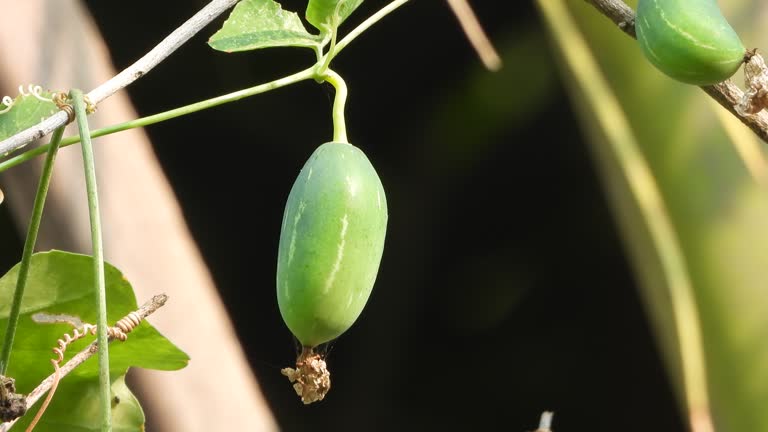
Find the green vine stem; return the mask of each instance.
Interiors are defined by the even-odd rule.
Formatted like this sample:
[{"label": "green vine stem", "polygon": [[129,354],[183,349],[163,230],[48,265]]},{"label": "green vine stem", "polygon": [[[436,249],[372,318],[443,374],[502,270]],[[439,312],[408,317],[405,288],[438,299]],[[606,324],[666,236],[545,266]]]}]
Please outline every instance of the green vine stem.
[{"label": "green vine stem", "polygon": [[62,141],[64,126],[54,130],[48,149],[35,198],[31,217],[26,237],[11,309],[0,355],[0,375],[6,374],[18,322],[23,295],[25,289],[31,261],[37,238],[55,161],[58,150]]},{"label": "green vine stem", "polygon": [[329,68],[331,60],[332,60],[335,54],[338,33],[339,19],[339,12],[341,7],[344,3],[344,0],[338,2],[331,20],[330,45],[326,55],[318,60],[317,64],[319,65],[316,70],[316,74],[321,76],[325,74],[326,70]]},{"label": "green vine stem", "polygon": [[342,77],[332,70],[328,69],[321,78],[335,87],[335,94],[333,108],[333,124],[334,126],[333,141],[348,143],[344,111],[348,92],[346,84]]},{"label": "green vine stem", "polygon": [[337,27],[334,25],[331,35],[331,39],[328,54],[318,60],[319,67],[317,68],[316,73],[318,75],[322,75],[326,72],[329,67],[334,53],[336,48],[337,31]]},{"label": "green vine stem", "polygon": [[[322,49],[328,41],[326,39],[314,48],[318,62],[310,69],[315,69],[318,64],[329,63],[336,56],[350,43],[370,27],[395,10],[410,0],[394,0],[361,23],[336,44],[335,48],[322,57]],[[160,61],[166,56],[152,56],[148,54],[116,77],[93,91],[98,93],[96,103],[105,99],[119,88],[123,88],[132,82],[124,82],[116,78],[131,75],[135,77],[143,76],[154,65],[153,60]],[[0,153],[4,155],[23,146],[37,136],[42,136],[52,129],[47,129],[54,123],[62,124],[65,120],[63,113],[59,112],[36,126],[20,132],[0,143],[0,147],[6,149]],[[94,137],[155,123],[236,100],[240,98],[263,92],[256,92],[246,95],[236,96],[253,88],[179,108],[179,110],[214,101],[218,99],[234,96],[231,100],[222,100],[207,106],[201,106],[164,118],[158,118],[146,123],[140,123],[126,122],[124,128],[113,130],[101,129],[92,133]],[[188,37],[179,35],[184,34],[190,36],[199,29],[200,19],[192,19],[176,31],[149,54],[165,50],[165,45],[171,45],[173,50]],[[0,172],[31,159],[45,152],[47,148],[37,147],[0,163]],[[218,15],[223,2],[216,0],[205,8],[213,7],[215,11],[200,12],[196,16],[212,18]],[[313,71],[303,71],[298,74],[308,73],[310,78],[315,76]],[[78,141],[72,141],[68,138],[62,145],[70,145]],[[264,85],[265,86],[296,76],[293,75]],[[297,80],[266,89],[276,88],[298,81]],[[187,27],[192,27],[194,31],[190,34]],[[141,69],[147,65],[148,69]],[[102,132],[98,136],[95,132]],[[133,121],[138,122],[143,119]]]},{"label": "green vine stem", "polygon": [[[347,46],[362,33],[386,16],[405,4],[410,0],[394,0],[362,22],[337,43],[325,56],[321,56],[320,48],[316,51],[318,59],[317,63],[311,67],[291,75],[267,83],[195,103],[153,115],[92,131],[91,137],[98,137],[134,128],[146,126],[217,106],[286,86],[294,83],[313,78],[320,81],[328,81],[332,83],[326,69],[332,60]],[[46,152],[50,146],[40,146],[0,162],[0,172],[24,163]],[[80,142],[80,137],[65,137],[61,143],[62,147],[71,145]],[[344,126],[343,114],[340,118],[334,110],[334,126]],[[345,128],[334,127],[335,132],[342,131],[342,136],[346,135]],[[337,102],[340,97],[339,87],[337,87]],[[344,96],[346,96],[346,87],[344,87]],[[340,107],[343,113],[343,102]],[[341,125],[335,119],[340,119]]]},{"label": "green vine stem", "polygon": [[102,432],[111,432],[111,402],[109,364],[108,335],[103,247],[94,156],[90,133],[86,115],[86,105],[82,91],[73,88],[70,92],[75,111],[79,134],[80,133],[90,220],[93,257],[93,266],[97,296],[97,330],[99,378]]},{"label": "green vine stem", "polygon": [[[291,75],[266,83],[181,107],[160,113],[91,131],[91,137],[95,138],[139,127],[143,127],[214,107],[279,88],[302,81],[316,78],[315,66],[306,69]],[[49,146],[40,146],[0,162],[0,172],[21,164],[46,152]],[[60,146],[64,147],[80,142],[80,136],[72,136],[63,139]]]}]

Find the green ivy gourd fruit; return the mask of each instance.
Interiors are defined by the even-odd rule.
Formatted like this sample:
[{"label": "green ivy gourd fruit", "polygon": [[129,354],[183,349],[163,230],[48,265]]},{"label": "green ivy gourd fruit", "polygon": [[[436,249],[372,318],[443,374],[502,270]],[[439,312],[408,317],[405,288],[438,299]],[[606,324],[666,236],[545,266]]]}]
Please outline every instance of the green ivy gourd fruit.
[{"label": "green ivy gourd fruit", "polygon": [[304,347],[311,348],[336,338],[350,328],[362,311],[368,299],[376,279],[383,251],[388,217],[386,198],[380,179],[367,157],[360,149],[348,143],[330,142],[322,145],[315,150],[303,167],[290,192],[284,213],[279,244],[277,271],[277,295],[280,312],[287,326]]},{"label": "green ivy gourd fruit", "polygon": [[315,150],[303,167],[291,190],[285,208],[280,235],[276,283],[279,309],[286,324],[304,347],[296,362],[296,368],[283,368],[280,373],[287,376],[302,401],[307,404],[322,400],[330,388],[330,374],[321,355],[314,352],[315,347],[338,337],[353,325],[365,306],[375,282],[383,252],[388,216],[385,193],[378,175],[368,159],[360,149],[348,143],[332,142],[321,145]]},{"label": "green ivy gourd fruit", "polygon": [[729,78],[737,71],[743,61],[746,51],[739,37],[723,16],[715,0],[638,0],[635,24],[636,35],[642,51],[647,59],[660,70],[667,75],[682,82],[702,86],[716,84]]}]

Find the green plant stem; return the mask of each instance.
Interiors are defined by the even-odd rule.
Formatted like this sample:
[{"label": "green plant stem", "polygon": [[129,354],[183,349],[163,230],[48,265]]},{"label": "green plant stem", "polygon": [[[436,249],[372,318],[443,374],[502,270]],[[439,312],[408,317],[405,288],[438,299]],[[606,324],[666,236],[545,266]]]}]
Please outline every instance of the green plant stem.
[{"label": "green plant stem", "polygon": [[659,187],[634,135],[621,107],[604,78],[586,43],[568,12],[566,2],[559,1],[537,0],[538,5],[573,81],[582,89],[587,103],[592,109],[598,123],[603,130],[610,146],[609,153],[615,160],[625,177],[646,227],[660,264],[671,305],[674,324],[679,344],[680,366],[682,385],[689,416],[690,429],[695,432],[712,431],[706,369],[701,326],[692,283],[681,246]]},{"label": "green plant stem", "polygon": [[54,131],[49,145],[46,159],[44,164],[35,198],[31,217],[26,237],[11,309],[0,356],[0,375],[6,374],[19,317],[23,295],[26,285],[31,260],[37,238],[54,165],[57,153],[61,143],[64,130],[63,126]]},{"label": "green plant stem", "polygon": [[108,336],[104,263],[102,236],[94,155],[89,128],[86,115],[86,107],[82,91],[73,88],[70,93],[75,111],[78,130],[80,135],[90,219],[93,257],[93,268],[95,280],[97,303],[97,331],[99,374],[102,432],[111,432],[111,402],[109,365]]},{"label": "green plant stem", "polygon": [[328,69],[321,78],[323,80],[328,82],[334,86],[335,90],[335,94],[333,108],[333,123],[334,127],[333,140],[335,142],[348,142],[345,119],[345,113],[344,113],[348,90],[345,82],[342,77],[332,70]]},{"label": "green plant stem", "polygon": [[[114,125],[91,131],[91,137],[95,138],[130,129],[146,126],[207,109],[279,88],[305,80],[316,78],[315,65],[294,74],[266,83],[181,107],[153,115]],[[34,158],[46,152],[49,146],[40,146],[0,162],[0,172],[4,171]],[[80,142],[80,136],[72,136],[63,139],[60,146],[64,147]]]},{"label": "green plant stem", "polygon": [[316,75],[323,75],[328,70],[331,61],[334,56],[336,48],[337,38],[338,32],[337,15],[339,7],[343,4],[339,2],[336,9],[336,12],[332,21],[332,29],[331,34],[330,45],[327,54],[322,58],[318,59],[318,64],[320,65],[316,70]]},{"label": "green plant stem", "polygon": [[347,34],[342,40],[337,43],[335,49],[328,53],[331,57],[331,59],[337,55],[350,43],[370,27],[379,21],[387,15],[406,3],[409,1],[407,0],[395,0],[390,3],[372,15]]}]

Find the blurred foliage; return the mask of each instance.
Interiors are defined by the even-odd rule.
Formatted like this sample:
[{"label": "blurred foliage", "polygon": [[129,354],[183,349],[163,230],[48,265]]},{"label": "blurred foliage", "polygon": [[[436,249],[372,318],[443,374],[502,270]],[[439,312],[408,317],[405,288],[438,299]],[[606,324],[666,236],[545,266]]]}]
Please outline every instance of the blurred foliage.
[{"label": "blurred foliage", "polygon": [[[656,70],[641,56],[635,41],[622,35],[612,23],[585,2],[568,2],[590,46],[626,113],[636,138],[660,188],[666,210],[672,221],[694,289],[700,316],[713,417],[718,430],[768,430],[768,413],[763,408],[768,401],[768,298],[764,295],[768,277],[768,189],[765,182],[765,144],[743,130],[742,126],[697,88],[673,81]],[[644,224],[632,210],[630,191],[624,185],[623,173],[610,166],[604,149],[595,148],[604,183],[612,193],[618,216],[622,217],[626,243],[633,256],[657,334],[673,376],[680,380],[675,328],[670,317],[669,295],[659,275],[660,265],[644,236]],[[747,46],[768,46],[768,34],[761,38],[752,37],[761,27],[759,17],[768,11],[764,2],[730,2],[725,12],[738,32],[750,37],[744,41]],[[589,118],[590,107],[577,99],[576,103],[583,110],[584,128],[595,146],[604,146],[603,134]]]},{"label": "blurred foliage", "polygon": [[[475,64],[457,84],[440,95],[440,101],[434,114],[431,128],[435,130],[434,139],[429,142],[433,147],[428,149],[441,173],[445,175],[457,174],[456,170],[466,172],[477,168],[478,159],[493,151],[492,146],[498,144],[504,131],[524,128],[549,105],[557,89],[555,82],[557,77],[550,57],[540,54],[548,49],[546,36],[535,27],[527,26],[501,35],[495,43],[505,66],[495,73],[490,73],[480,64]],[[525,67],[520,67],[521,59],[525,59]],[[502,96],[511,94],[515,97]]]}]

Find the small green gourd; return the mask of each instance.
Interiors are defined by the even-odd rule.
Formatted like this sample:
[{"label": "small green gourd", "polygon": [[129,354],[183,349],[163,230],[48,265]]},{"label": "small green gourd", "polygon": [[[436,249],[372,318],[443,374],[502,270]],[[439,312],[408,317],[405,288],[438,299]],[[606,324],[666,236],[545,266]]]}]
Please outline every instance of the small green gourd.
[{"label": "small green gourd", "polygon": [[685,83],[701,86],[716,84],[729,78],[737,71],[743,61],[746,51],[739,37],[723,16],[715,0],[638,0],[635,24],[637,39],[646,58],[662,72],[675,79]]},{"label": "small green gourd", "polygon": [[280,312],[287,326],[304,347],[312,348],[338,337],[352,325],[363,310],[375,282],[383,252],[388,217],[386,197],[379,177],[365,154],[359,148],[347,143],[331,142],[322,145],[314,151],[302,169],[291,190],[285,208],[280,236],[277,269],[277,295]]}]

